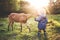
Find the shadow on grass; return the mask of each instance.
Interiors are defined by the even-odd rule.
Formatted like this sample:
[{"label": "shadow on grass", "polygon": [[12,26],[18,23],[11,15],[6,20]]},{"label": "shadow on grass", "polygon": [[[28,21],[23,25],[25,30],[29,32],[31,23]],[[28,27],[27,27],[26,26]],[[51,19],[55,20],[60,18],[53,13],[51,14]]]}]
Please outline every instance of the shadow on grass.
[{"label": "shadow on grass", "polygon": [[60,27],[56,27],[54,28],[57,34],[58,32],[60,35]]},{"label": "shadow on grass", "polygon": [[53,33],[57,33],[60,34],[60,26],[54,26],[56,27],[52,27],[51,29]]},{"label": "shadow on grass", "polygon": [[24,40],[30,40],[31,38],[31,36],[27,35],[23,35],[23,37],[20,37]]},{"label": "shadow on grass", "polygon": [[37,38],[40,40],[48,40],[48,36],[46,32],[43,34],[42,33],[40,37]]},{"label": "shadow on grass", "polygon": [[25,35],[21,38],[24,40],[39,40],[38,36],[36,35],[33,36]]},{"label": "shadow on grass", "polygon": [[8,33],[7,31],[1,30],[0,33],[0,40],[13,40],[16,36],[18,34],[14,33]]},{"label": "shadow on grass", "polygon": [[60,40],[60,26],[54,26],[56,27],[52,27],[51,29],[54,36],[53,35],[52,40]]},{"label": "shadow on grass", "polygon": [[53,40],[60,40],[60,35],[56,36],[57,37]]},{"label": "shadow on grass", "polygon": [[0,40],[12,40],[16,37],[17,33],[12,32],[14,31],[8,31],[5,27],[5,29],[2,27],[0,27]]}]

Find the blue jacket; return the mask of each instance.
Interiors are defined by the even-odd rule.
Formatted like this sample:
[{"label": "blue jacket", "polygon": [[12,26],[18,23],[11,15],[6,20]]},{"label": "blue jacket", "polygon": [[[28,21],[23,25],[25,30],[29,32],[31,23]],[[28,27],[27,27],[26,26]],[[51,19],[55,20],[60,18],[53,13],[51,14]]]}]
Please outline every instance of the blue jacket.
[{"label": "blue jacket", "polygon": [[38,29],[45,29],[46,27],[47,21],[48,23],[46,16],[45,19],[41,20],[43,17],[39,17],[34,20],[38,22]]}]

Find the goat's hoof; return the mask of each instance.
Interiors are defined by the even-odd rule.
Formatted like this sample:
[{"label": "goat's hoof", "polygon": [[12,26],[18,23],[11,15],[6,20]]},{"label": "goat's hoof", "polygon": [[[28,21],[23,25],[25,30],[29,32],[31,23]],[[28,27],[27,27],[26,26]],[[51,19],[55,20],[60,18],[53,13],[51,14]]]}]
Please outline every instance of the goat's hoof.
[{"label": "goat's hoof", "polygon": [[9,29],[8,30],[9,32]]},{"label": "goat's hoof", "polygon": [[31,33],[30,31],[29,33]]},{"label": "goat's hoof", "polygon": [[31,33],[31,31],[28,32]]},{"label": "goat's hoof", "polygon": [[12,31],[13,31],[13,30],[12,29]]},{"label": "goat's hoof", "polygon": [[22,32],[21,30],[20,32]]}]

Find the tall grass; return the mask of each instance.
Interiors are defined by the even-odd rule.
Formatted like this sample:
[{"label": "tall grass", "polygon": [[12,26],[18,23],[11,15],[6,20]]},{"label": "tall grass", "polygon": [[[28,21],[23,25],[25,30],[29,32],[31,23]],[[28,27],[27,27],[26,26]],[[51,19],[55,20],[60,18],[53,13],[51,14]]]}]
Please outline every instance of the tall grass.
[{"label": "tall grass", "polygon": [[[20,23],[16,23],[15,21],[14,26],[14,30],[12,31],[10,26],[10,31],[6,30],[8,29],[8,18],[0,18],[0,23],[4,24],[0,26],[0,40],[39,40],[38,36],[37,35],[38,30],[37,26],[38,24],[35,20],[34,22],[34,18],[30,18],[27,23],[30,27],[31,29],[31,33],[29,33],[28,29],[25,24],[24,26],[23,24],[23,30],[24,31],[20,32]],[[59,24],[60,20],[60,15],[48,15],[48,20],[54,19],[53,20],[54,25],[50,24],[48,25],[46,30],[47,34],[47,36],[48,40],[55,40],[60,34],[60,22]],[[42,31],[41,34],[41,38],[40,36],[41,40],[45,40],[44,37],[44,35]]]}]

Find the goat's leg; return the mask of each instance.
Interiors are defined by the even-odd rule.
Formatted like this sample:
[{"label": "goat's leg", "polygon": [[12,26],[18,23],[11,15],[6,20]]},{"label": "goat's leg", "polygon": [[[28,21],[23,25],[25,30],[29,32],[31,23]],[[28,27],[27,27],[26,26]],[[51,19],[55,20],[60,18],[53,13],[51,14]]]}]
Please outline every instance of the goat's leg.
[{"label": "goat's leg", "polygon": [[20,30],[22,33],[22,23],[21,26],[21,30]]},{"label": "goat's leg", "polygon": [[9,28],[11,24],[11,22],[9,22],[8,26],[8,30],[9,32]]},{"label": "goat's leg", "polygon": [[12,30],[13,32],[13,24],[14,22],[11,23]]},{"label": "goat's leg", "polygon": [[28,31],[31,32],[31,30],[29,26],[26,27],[30,30]]}]

